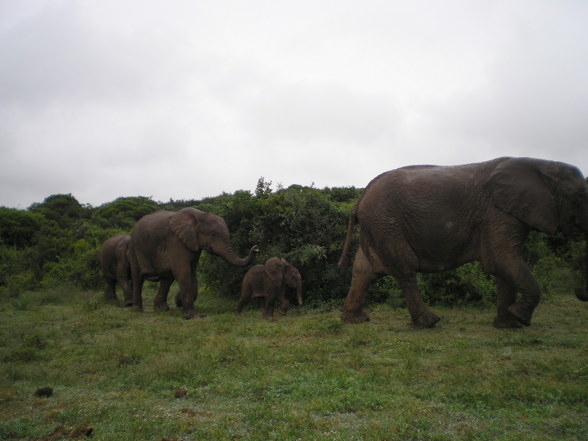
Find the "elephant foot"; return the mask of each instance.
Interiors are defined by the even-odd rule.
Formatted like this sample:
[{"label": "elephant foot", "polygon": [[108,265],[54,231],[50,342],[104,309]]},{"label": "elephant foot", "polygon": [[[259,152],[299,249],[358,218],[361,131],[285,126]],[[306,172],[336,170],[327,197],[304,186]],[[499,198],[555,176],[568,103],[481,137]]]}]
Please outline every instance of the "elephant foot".
[{"label": "elephant foot", "polygon": [[124,303],[124,307],[129,307],[133,306],[133,301],[131,300],[126,300]]},{"label": "elephant foot", "polygon": [[429,310],[426,310],[420,314],[416,319],[413,319],[413,326],[421,328],[433,328],[441,319],[441,318]]},{"label": "elephant foot", "polygon": [[532,312],[517,303],[512,305],[508,308],[508,312],[510,312],[516,319],[519,323],[525,326],[530,326],[532,316]]},{"label": "elephant foot", "polygon": [[358,312],[343,311],[340,319],[344,322],[353,324],[362,323],[370,321],[370,316],[362,310]]},{"label": "elephant foot", "polygon": [[518,320],[511,316],[507,318],[499,317],[498,316],[494,319],[493,326],[494,328],[501,329],[514,329],[521,328],[522,324],[518,322]]},{"label": "elephant foot", "polygon": [[167,303],[157,303],[159,304],[154,304],[154,310],[157,311],[169,311],[170,309]]},{"label": "elephant foot", "polygon": [[586,301],[588,301],[588,292],[586,289],[580,288],[576,288],[575,290],[575,294],[578,299],[585,302]]},{"label": "elephant foot", "polygon": [[186,320],[192,319],[196,316],[196,312],[194,308],[188,310],[184,310],[183,318]]}]

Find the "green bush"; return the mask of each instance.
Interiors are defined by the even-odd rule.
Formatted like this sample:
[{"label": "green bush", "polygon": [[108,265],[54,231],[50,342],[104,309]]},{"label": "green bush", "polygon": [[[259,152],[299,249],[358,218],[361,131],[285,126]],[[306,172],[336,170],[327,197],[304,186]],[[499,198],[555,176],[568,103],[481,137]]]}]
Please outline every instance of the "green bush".
[{"label": "green bush", "polygon": [[426,302],[431,305],[438,304],[452,305],[465,303],[484,304],[490,304],[495,303],[495,289],[494,278],[483,271],[481,264],[477,262],[466,264],[452,270],[439,273],[419,275],[418,281],[419,287]]},{"label": "green bush", "polygon": [[[330,189],[319,190],[311,187],[293,186],[275,191],[265,181],[259,180],[256,195],[243,191],[204,201],[196,207],[223,216],[227,223],[235,249],[242,255],[246,254],[252,245],[257,244],[261,249],[258,259],[259,264],[271,257],[278,256],[283,257],[299,269],[303,279],[303,298],[307,301],[344,297],[349,279],[349,273],[339,271],[336,267],[346,232],[348,214],[355,197],[360,193],[356,190],[348,190],[345,196],[342,191],[336,192],[336,199],[332,198]],[[225,295],[237,296],[245,269],[232,267],[221,259],[206,256],[201,261],[200,270],[206,285]]]},{"label": "green bush", "polygon": [[73,245],[73,252],[55,262],[50,262],[45,265],[43,278],[40,285],[46,288],[49,287],[62,286],[65,284],[71,284],[79,286],[86,289],[96,289],[102,285],[102,280],[99,261],[99,251],[97,247],[92,247],[83,239],[81,239]]},{"label": "green bush", "polygon": [[[178,210],[190,206],[222,216],[227,223],[236,252],[242,256],[247,255],[252,245],[260,245],[259,264],[274,256],[284,257],[298,268],[302,274],[304,302],[318,308],[320,303],[339,304],[347,293],[350,283],[352,261],[359,229],[354,232],[354,240],[344,268],[340,269],[336,266],[346,234],[348,215],[362,191],[353,187],[320,189],[295,185],[274,190],[271,183],[260,178],[255,192],[241,191],[200,200],[172,201],[160,203],[144,196],[121,198],[96,208],[81,204],[70,194],[53,195],[25,210],[0,207],[0,291],[4,297],[17,297],[21,292],[32,289],[70,284],[85,288],[96,289],[102,285],[99,263],[99,251],[102,243],[109,237],[122,232],[128,233],[139,218],[158,209]],[[585,240],[583,235],[574,235],[571,240],[560,234],[550,236],[532,231],[527,246],[527,259],[544,294],[548,298],[561,291],[570,291],[582,281],[585,265]],[[429,304],[494,303],[494,280],[484,272],[479,264],[473,263],[443,273],[419,275],[418,282],[425,299]],[[201,282],[217,293],[232,298],[238,296],[242,279],[247,269],[231,266],[219,258],[203,253],[198,272]],[[394,279],[387,276],[370,285],[368,298],[370,302],[386,302],[394,306],[403,304],[401,293]]]}]

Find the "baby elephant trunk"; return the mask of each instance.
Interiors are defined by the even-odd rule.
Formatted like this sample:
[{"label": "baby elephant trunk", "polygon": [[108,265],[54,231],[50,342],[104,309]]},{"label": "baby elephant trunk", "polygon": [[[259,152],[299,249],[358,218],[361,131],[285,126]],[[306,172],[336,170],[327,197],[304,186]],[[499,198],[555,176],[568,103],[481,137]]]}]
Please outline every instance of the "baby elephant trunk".
[{"label": "baby elephant trunk", "polygon": [[588,301],[588,232],[586,235],[586,244],[584,268],[584,286],[576,289],[575,293],[577,298],[583,301]]},{"label": "baby elephant trunk", "polygon": [[302,293],[301,295],[302,289],[302,285],[300,280],[297,285],[296,292],[298,305],[302,305],[303,304],[302,299]]}]

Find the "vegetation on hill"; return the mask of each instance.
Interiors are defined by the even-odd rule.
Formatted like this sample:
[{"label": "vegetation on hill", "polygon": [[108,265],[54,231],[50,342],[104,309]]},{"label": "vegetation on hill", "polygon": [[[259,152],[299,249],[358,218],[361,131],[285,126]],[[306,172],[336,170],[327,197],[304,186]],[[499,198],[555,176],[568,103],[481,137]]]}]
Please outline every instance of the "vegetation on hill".
[{"label": "vegetation on hill", "polygon": [[[25,290],[71,285],[87,289],[98,289],[103,285],[98,263],[99,249],[104,240],[117,233],[130,232],[136,221],[146,214],[161,209],[176,211],[189,206],[222,216],[227,222],[236,251],[243,256],[254,243],[260,246],[259,263],[272,256],[282,256],[299,268],[303,277],[305,302],[320,303],[344,298],[349,285],[351,260],[346,268],[340,269],[336,266],[344,239],[349,211],[363,190],[352,187],[321,189],[296,185],[275,189],[261,177],[254,192],[242,191],[199,200],[158,202],[146,197],[125,197],[97,207],[80,204],[71,194],[52,195],[24,210],[0,207],[0,288],[15,296]],[[571,290],[575,280],[582,275],[576,268],[581,268],[583,255],[583,236],[571,241],[534,232],[529,241],[529,260],[546,295],[550,295],[555,286]],[[445,273],[419,276],[420,287],[428,303],[493,303],[494,279],[482,272],[478,264],[473,263]],[[229,265],[221,259],[204,253],[200,263],[199,277],[208,288],[220,295],[237,297],[244,270]],[[370,288],[370,301],[402,304],[394,279],[384,278]]]}]

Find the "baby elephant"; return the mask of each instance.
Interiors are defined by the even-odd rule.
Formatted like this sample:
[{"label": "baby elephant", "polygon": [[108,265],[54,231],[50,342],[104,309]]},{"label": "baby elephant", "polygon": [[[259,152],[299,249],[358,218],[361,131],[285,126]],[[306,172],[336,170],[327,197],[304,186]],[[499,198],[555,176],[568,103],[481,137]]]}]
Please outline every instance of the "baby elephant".
[{"label": "baby elephant", "polygon": [[124,234],[118,234],[106,240],[102,246],[100,256],[100,262],[105,283],[104,299],[108,301],[117,300],[116,291],[116,286],[118,283],[123,292],[125,306],[132,306],[132,285],[129,258],[129,251],[130,235]]},{"label": "baby elephant", "polygon": [[286,295],[286,289],[296,290],[296,294],[298,305],[302,305],[301,290],[302,284],[301,275],[297,269],[283,258],[274,257],[267,260],[264,265],[256,265],[249,269],[243,279],[240,298],[237,308],[237,313],[241,312],[245,304],[253,297],[264,297],[263,318],[270,320],[274,319],[273,314],[274,306],[276,299],[280,299],[281,305],[279,311],[282,315],[286,314],[289,304]]}]

